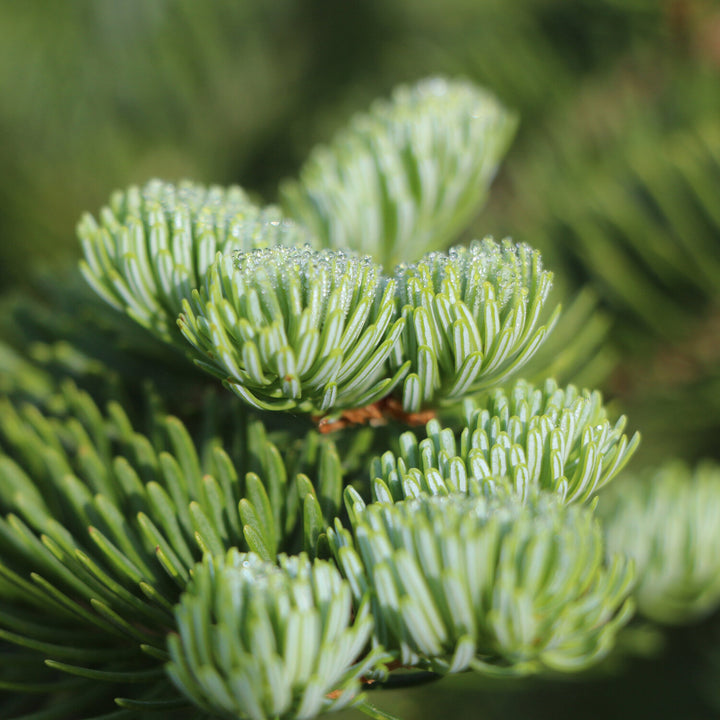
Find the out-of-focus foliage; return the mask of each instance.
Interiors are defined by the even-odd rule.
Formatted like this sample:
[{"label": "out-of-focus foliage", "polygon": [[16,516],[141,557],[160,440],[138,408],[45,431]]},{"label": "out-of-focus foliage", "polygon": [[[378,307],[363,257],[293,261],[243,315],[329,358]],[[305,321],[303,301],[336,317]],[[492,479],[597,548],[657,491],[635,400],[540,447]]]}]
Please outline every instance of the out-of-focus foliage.
[{"label": "out-of-focus foliage", "polygon": [[657,622],[669,624],[691,622],[715,610],[720,598],[720,539],[720,469],[716,463],[705,463],[692,470],[676,460],[657,469],[647,469],[640,477],[629,475],[622,482],[602,493],[599,505],[605,527],[608,554],[622,549],[634,559],[637,572],[637,583],[634,592],[637,599],[639,612]]},{"label": "out-of-focus foliage", "polygon": [[627,600],[633,574],[629,562],[620,554],[604,564],[600,526],[586,509],[566,507],[551,494],[536,498],[525,505],[512,496],[484,498],[453,495],[442,497],[425,496],[388,504],[383,502],[366,505],[348,493],[351,532],[337,522],[328,532],[330,545],[358,600],[371,587],[376,640],[405,665],[424,666],[444,675],[471,669],[493,674],[529,674],[547,667],[566,672],[588,667],[611,650],[616,632],[632,615],[632,602]]},{"label": "out-of-focus foliage", "polygon": [[1,154],[5,180],[0,183],[0,229],[5,237],[22,239],[21,243],[2,242],[2,280],[25,281],[27,250],[38,256],[75,252],[71,229],[82,211],[99,206],[111,189],[156,176],[229,184],[232,180],[252,189],[273,192],[278,179],[297,168],[311,146],[341,124],[347,115],[397,83],[436,73],[465,76],[496,91],[501,99],[520,112],[527,130],[575,92],[579,80],[600,71],[606,73],[621,63],[623,52],[650,41],[663,41],[667,20],[661,3],[634,3],[627,11],[612,2],[584,3],[576,11],[559,2],[525,0],[508,7],[498,0],[450,3],[372,0],[345,8],[320,0],[283,0],[268,5],[221,0],[207,5],[185,0],[155,2],[94,0],[49,4],[36,0],[4,4],[0,10],[0,84],[4,100],[0,113],[4,141]]},{"label": "out-of-focus foliage", "polygon": [[[643,431],[644,441],[632,467],[673,455],[719,457],[720,407],[720,242],[720,112],[720,11],[711,0],[516,0],[372,0],[352,4],[313,0],[281,0],[271,3],[81,0],[68,3],[27,0],[0,4],[0,164],[0,316],[0,392],[52,415],[62,411],[56,378],[69,375],[100,402],[121,398],[136,425],[157,401],[137,379],[148,380],[194,430],[231,432],[234,396],[209,389],[212,381],[118,314],[62,281],[34,284],[39,268],[56,277],[63,262],[79,252],[73,226],[83,211],[100,207],[110,191],[157,177],[241,186],[274,202],[278,180],[295,173],[316,141],[326,141],[348,117],[397,84],[436,74],[462,77],[485,86],[520,117],[517,139],[489,192],[487,205],[472,228],[472,237],[510,235],[543,251],[544,264],[556,274],[551,305],[562,299],[565,313],[527,373],[544,380],[549,365],[560,383],[597,386]],[[703,657],[719,657],[718,636],[700,627],[668,634],[666,654],[652,661],[628,662],[623,677],[566,684],[545,679],[513,684],[441,684],[422,694],[403,693],[406,716],[438,716],[466,690],[475,711],[479,691],[487,718],[519,716],[542,720],[567,712],[575,717],[710,717],[697,676],[716,688],[719,666],[699,667]],[[288,508],[288,516],[309,518],[293,526],[295,542],[311,550],[321,539],[322,520],[337,508],[340,468],[365,491],[369,480],[363,458],[401,446],[393,423],[381,439],[369,429],[337,438],[337,447],[318,441],[300,458],[296,445],[282,445],[295,462],[297,492],[304,506]],[[11,695],[0,707],[7,718],[42,708],[67,715],[96,706],[104,690],[82,682],[64,688],[74,699],[52,708]],[[32,661],[21,652],[1,657],[10,688]],[[627,495],[645,500],[663,492],[644,481]],[[38,299],[16,298],[13,287],[32,288]],[[319,480],[301,475],[317,462],[323,469]],[[118,717],[145,718],[137,707]],[[213,405],[208,412],[196,410],[201,398]],[[61,682],[51,669],[47,682]],[[184,392],[167,395],[179,383]]]},{"label": "out-of-focus foliage", "polygon": [[397,87],[390,100],[376,100],[368,114],[356,114],[351,124],[328,145],[318,145],[300,171],[300,181],[287,181],[280,190],[287,212],[311,229],[325,247],[357,250],[371,255],[387,266],[416,260],[427,251],[443,249],[463,230],[485,202],[489,186],[513,136],[518,119],[491,95],[470,83],[431,77],[414,85]]}]

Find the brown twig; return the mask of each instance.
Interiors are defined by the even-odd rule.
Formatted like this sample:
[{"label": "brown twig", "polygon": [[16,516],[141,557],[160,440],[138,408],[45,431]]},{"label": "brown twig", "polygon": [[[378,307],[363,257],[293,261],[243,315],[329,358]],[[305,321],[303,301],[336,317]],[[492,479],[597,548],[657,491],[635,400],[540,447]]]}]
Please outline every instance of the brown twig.
[{"label": "brown twig", "polygon": [[324,434],[351,427],[368,424],[375,427],[385,425],[390,420],[394,420],[410,426],[416,426],[423,425],[435,417],[435,411],[431,409],[410,413],[405,412],[400,401],[393,397],[388,396],[378,401],[363,407],[344,410],[338,419],[330,420],[326,417],[315,416],[313,419],[316,423],[320,432]]}]

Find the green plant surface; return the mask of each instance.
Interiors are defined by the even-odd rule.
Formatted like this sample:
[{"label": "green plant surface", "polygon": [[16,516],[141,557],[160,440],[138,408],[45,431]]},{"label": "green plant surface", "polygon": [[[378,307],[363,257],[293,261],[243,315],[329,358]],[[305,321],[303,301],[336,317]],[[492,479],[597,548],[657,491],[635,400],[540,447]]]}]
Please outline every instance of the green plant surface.
[{"label": "green plant surface", "polygon": [[193,572],[193,579],[175,611],[180,634],[169,637],[169,677],[198,705],[218,717],[247,717],[257,720],[269,718],[311,718],[323,712],[338,710],[359,700],[360,677],[370,672],[383,656],[383,651],[362,652],[374,625],[366,602],[353,608],[351,588],[334,565],[318,559],[312,564],[305,555],[279,558],[279,564],[263,562],[258,556],[230,551],[225,559],[208,557]]},{"label": "green plant surface", "polygon": [[606,534],[608,554],[621,550],[634,559],[637,570],[637,583],[633,591],[639,612],[656,622],[669,625],[695,622],[715,610],[720,600],[720,530],[717,519],[720,494],[720,469],[715,462],[706,461],[692,468],[679,461],[672,461],[658,468],[646,468],[643,473],[628,476],[620,483],[601,494],[599,508]]},{"label": "green plant surface", "polygon": [[[608,672],[613,648],[625,652],[639,632],[625,629],[637,604],[650,619],[679,622],[709,614],[720,605],[711,521],[720,491],[710,465],[680,483],[677,468],[629,490],[605,491],[638,449],[639,434],[626,433],[626,418],[598,392],[547,375],[575,368],[603,374],[617,356],[607,341],[615,326],[592,289],[570,303],[570,320],[552,340],[560,310],[549,297],[553,278],[538,250],[524,242],[460,236],[483,203],[516,122],[493,95],[466,80],[433,78],[403,86],[354,120],[330,145],[313,152],[299,179],[282,185],[280,206],[264,206],[241,188],[155,180],[114,194],[95,219],[86,214],[79,225],[85,279],[106,306],[104,313],[72,290],[35,303],[9,301],[0,353],[0,681],[12,719],[143,718],[157,711],[184,719],[306,718],[350,706],[377,720],[392,718],[363,695],[464,673],[478,679]],[[72,692],[84,695],[76,707],[67,701]]]},{"label": "green plant surface", "polygon": [[196,563],[205,552],[222,553],[229,547],[252,549],[272,561],[280,548],[315,550],[318,533],[339,512],[342,472],[330,441],[323,441],[315,471],[303,461],[298,464],[316,477],[317,490],[307,476],[287,471],[278,448],[268,440],[258,421],[245,426],[240,446],[246,453],[234,462],[214,437],[198,448],[179,419],[162,416],[153,418],[154,429],[149,436],[136,432],[118,404],[112,404],[104,416],[88,396],[67,383],[60,392],[65,407],[45,415],[28,403],[16,407],[3,399],[0,427],[0,503],[4,516],[0,523],[0,595],[3,605],[0,633],[2,639],[45,657],[50,667],[88,678],[117,683],[162,683],[164,676],[159,662],[165,657],[165,635],[174,625],[172,610]]},{"label": "green plant surface", "polygon": [[205,292],[194,293],[194,308],[186,301],[180,321],[181,331],[203,356],[202,366],[225,380],[230,389],[249,404],[263,410],[299,410],[323,415],[333,408],[351,408],[370,404],[388,394],[408,369],[407,364],[391,375],[385,362],[398,341],[403,323],[396,315],[393,282],[388,282],[370,258],[337,251],[313,251],[308,247],[279,247],[220,258],[209,274]]},{"label": "green plant surface", "polygon": [[554,325],[559,309],[544,324],[538,324],[551,286],[552,274],[543,270],[540,255],[525,245],[516,245],[507,239],[500,244],[487,237],[483,242],[473,241],[468,248],[456,247],[445,253],[432,252],[412,266],[398,266],[398,304],[405,322],[401,359],[412,357],[411,371],[403,385],[403,406],[407,412],[417,412],[426,404],[455,400],[497,384],[524,364],[537,350]]},{"label": "green plant surface", "polygon": [[377,101],[368,114],[356,116],[329,146],[315,149],[300,172],[299,181],[287,181],[282,188],[282,203],[288,214],[309,227],[325,247],[364,251],[386,266],[413,261],[427,251],[446,247],[477,213],[515,130],[516,120],[490,94],[468,83],[432,77],[414,85],[396,88],[391,101]]},{"label": "green plant surface", "polygon": [[520,380],[507,390],[497,390],[481,401],[465,401],[465,422],[455,427],[443,427],[439,420],[433,419],[426,426],[425,437],[419,439],[416,433],[406,432],[400,436],[398,453],[389,451],[372,461],[373,499],[384,502],[425,495],[444,495],[456,493],[486,494],[498,478],[509,478],[513,493],[522,498],[533,497],[538,490],[554,494],[565,503],[586,502],[624,467],[638,446],[641,437],[636,433],[629,439],[623,432],[626,422],[624,415],[613,423],[609,420],[600,394],[570,386],[561,389],[551,379],[539,388]]},{"label": "green plant surface", "polygon": [[627,561],[617,554],[605,568],[601,529],[586,509],[565,507],[549,496],[524,505],[511,498],[422,497],[393,504],[377,503],[366,505],[350,492],[347,497],[352,526],[349,532],[338,521],[328,537],[333,551],[357,598],[372,589],[376,643],[394,653],[401,664],[424,667],[443,674],[471,669],[490,673],[529,673],[547,667],[568,671],[589,665],[610,650],[613,636],[632,614],[632,604],[627,599],[633,576]]},{"label": "green plant surface", "polygon": [[551,274],[542,270],[540,256],[526,247],[488,240],[430,255],[413,266],[397,266],[393,277],[385,277],[371,259],[339,251],[278,247],[220,257],[208,274],[206,286],[193,294],[193,302],[185,302],[179,327],[201,356],[197,363],[225,381],[228,387],[253,407],[265,410],[297,410],[318,414],[370,405],[390,394],[403,378],[401,397],[404,412],[412,413],[444,400],[453,401],[499,381],[522,366],[537,349],[553,325],[556,314],[544,324],[538,324],[550,287]]},{"label": "green plant surface", "polygon": [[83,217],[77,230],[85,253],[80,266],[84,276],[96,292],[116,309],[123,310],[134,320],[167,341],[177,336],[175,321],[185,298],[197,287],[218,252],[229,252],[283,243],[286,230],[278,211],[272,208],[261,209],[254,205],[243,190],[237,187],[226,189],[183,183],[177,186],[159,181],[151,181],[142,188],[133,187],[124,192],[115,193],[107,206],[99,213],[100,223],[88,214]]}]

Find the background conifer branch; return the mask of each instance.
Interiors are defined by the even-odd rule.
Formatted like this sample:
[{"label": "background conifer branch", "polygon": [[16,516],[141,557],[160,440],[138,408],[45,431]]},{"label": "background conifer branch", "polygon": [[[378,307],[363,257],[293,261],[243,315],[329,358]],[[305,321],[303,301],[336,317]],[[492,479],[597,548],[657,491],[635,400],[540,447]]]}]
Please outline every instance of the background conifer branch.
[{"label": "background conifer branch", "polygon": [[356,116],[329,146],[316,149],[300,172],[300,180],[286,182],[282,188],[282,203],[288,214],[307,226],[326,247],[366,252],[388,268],[399,262],[412,262],[429,250],[443,249],[461,232],[481,207],[498,165],[515,131],[516,119],[493,96],[469,83],[433,77],[411,86],[397,87],[390,101],[378,100],[368,114]]},{"label": "background conifer branch", "polygon": [[[668,468],[616,491],[604,489],[635,452],[640,436],[625,434],[625,419],[596,392],[546,378],[547,372],[585,366],[602,375],[617,356],[607,339],[618,331],[585,295],[561,338],[544,343],[558,316],[548,298],[552,278],[537,250],[521,242],[472,241],[452,247],[483,202],[516,122],[493,96],[468,82],[435,78],[398,89],[312,155],[297,180],[282,185],[279,206],[263,206],[241,189],[156,181],[115,194],[97,220],[87,216],[80,222],[84,274],[98,296],[121,313],[100,316],[91,301],[87,326],[70,295],[41,309],[10,303],[0,322],[0,673],[0,687],[13,693],[9,712],[76,720],[64,693],[83,693],[83,714],[136,719],[158,711],[221,718],[309,717],[356,702],[362,682],[381,689],[399,668],[508,677],[544,671],[577,672],[597,664],[621,641],[636,602],[647,619],[676,624],[697,619],[719,606],[713,515],[719,493],[713,465]],[[697,151],[714,133],[707,124],[682,137],[669,163],[647,156],[649,144],[630,138],[628,155],[610,161],[644,202],[640,211],[589,173],[581,152],[575,174],[549,173],[542,146],[515,207],[533,206],[537,214],[518,239],[542,246],[545,261],[576,232],[575,273],[602,279],[657,335],[665,336],[640,290],[650,286],[670,309],[669,288],[695,286],[702,301],[711,298],[716,269],[705,231],[715,225],[709,192],[716,161]],[[513,207],[513,175],[522,167],[522,153],[498,188],[506,207]],[[657,224],[663,228],[657,246],[639,242],[632,230]],[[549,131],[563,142],[563,107],[559,105]],[[407,432],[406,422],[437,414],[421,432]],[[508,384],[510,374],[533,359],[527,378]],[[322,438],[306,416],[339,430]],[[502,53],[499,65],[511,69],[513,53]],[[669,188],[681,180],[686,191],[675,198]],[[353,427],[352,417],[370,419],[369,427]],[[29,701],[29,692],[48,694],[48,700]],[[691,220],[694,203],[705,221]]]}]

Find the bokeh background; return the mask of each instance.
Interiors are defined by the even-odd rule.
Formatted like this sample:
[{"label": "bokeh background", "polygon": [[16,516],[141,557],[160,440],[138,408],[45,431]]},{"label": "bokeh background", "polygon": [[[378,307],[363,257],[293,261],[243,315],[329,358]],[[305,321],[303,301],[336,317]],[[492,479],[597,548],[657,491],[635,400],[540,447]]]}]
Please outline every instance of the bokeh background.
[{"label": "bokeh background", "polygon": [[[598,386],[645,434],[637,466],[676,456],[692,461],[720,453],[720,4],[704,0],[369,0],[349,4],[322,0],[275,0],[268,2],[173,0],[4,0],[0,10],[0,308],[9,313],[18,296],[38,293],[42,277],[62,276],[80,255],[74,228],[83,211],[96,212],[113,190],[156,177],[224,184],[239,183],[265,201],[274,201],[278,181],[297,172],[310,149],[395,85],[435,74],[464,77],[490,88],[522,118],[517,137],[469,236],[508,235],[542,248],[546,265],[557,272],[558,292],[576,315],[593,333],[577,381]],[[388,693],[376,701],[410,719],[442,716],[496,718],[711,718],[720,714],[720,620],[712,617],[697,625],[646,637],[646,652],[617,657],[591,674],[570,680],[494,681],[460,677],[415,691]],[[582,290],[583,308],[572,304]]]}]

